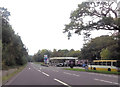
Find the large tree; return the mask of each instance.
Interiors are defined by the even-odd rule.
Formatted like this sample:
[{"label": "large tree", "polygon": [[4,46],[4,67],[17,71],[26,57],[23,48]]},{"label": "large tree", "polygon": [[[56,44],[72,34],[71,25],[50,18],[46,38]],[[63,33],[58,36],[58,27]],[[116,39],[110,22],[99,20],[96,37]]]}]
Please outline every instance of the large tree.
[{"label": "large tree", "polygon": [[[116,55],[120,55],[120,2],[118,3],[114,1],[110,0],[100,1],[99,2],[94,0],[94,2],[83,2],[80,4],[79,4],[77,9],[72,12],[70,16],[70,21],[71,19],[70,23],[65,25],[64,33],[68,33],[68,40],[71,36],[71,32],[73,32],[79,35],[83,32],[85,40],[85,41],[88,40],[89,36],[91,35],[91,31],[96,30],[116,30],[118,34],[114,35],[118,37],[116,46],[112,46],[111,49],[117,50],[115,51],[114,51]],[[82,50],[84,51],[80,52],[85,55],[82,55],[82,58],[87,58],[89,54],[91,57],[95,57],[93,59],[98,56],[99,57],[97,50],[96,52],[95,52],[91,50],[90,52],[87,51],[91,49],[89,49],[86,47],[85,46]],[[118,56],[113,56],[113,55],[111,56],[115,59],[118,59]],[[116,47],[117,45],[117,49]],[[113,48],[114,47],[116,48]],[[92,54],[94,55],[91,55]]]},{"label": "large tree", "polygon": [[64,32],[68,32],[68,36],[70,39],[71,33],[71,31],[80,35],[82,30],[86,36],[89,37],[90,35],[90,31],[95,30],[101,30],[99,29],[106,30],[118,30],[116,31],[120,32],[120,19],[118,13],[119,15],[120,9],[119,4],[118,6],[116,2],[109,0],[105,0],[107,1],[102,2],[104,1],[98,2],[97,1],[91,2],[83,2],[77,6],[79,7],[71,13],[70,17],[71,21],[70,23],[65,25],[65,27]]},{"label": "large tree", "polygon": [[93,39],[86,44],[86,46],[84,46],[81,50],[81,58],[86,59],[92,60],[99,59],[106,59],[104,58],[109,59],[119,59],[120,54],[118,50],[117,52],[118,47],[117,40],[115,40],[113,36],[106,36],[108,35],[104,36],[97,37]]},{"label": "large tree", "polygon": [[47,55],[49,59],[51,56],[51,51],[46,49],[41,49],[43,50],[39,50],[36,54],[33,55],[33,60],[37,62],[44,62],[44,55]]},{"label": "large tree", "polygon": [[28,55],[27,49],[25,47],[22,41],[20,36],[17,34],[15,34],[14,30],[13,30],[11,25],[10,25],[8,17],[9,17],[10,13],[11,12],[8,12],[6,8],[1,8],[0,6],[0,15],[2,22],[0,22],[0,25],[3,27],[1,28],[0,29],[2,29],[2,63],[3,67],[1,68],[5,69],[9,66],[22,65],[26,63],[27,62],[26,58]]}]

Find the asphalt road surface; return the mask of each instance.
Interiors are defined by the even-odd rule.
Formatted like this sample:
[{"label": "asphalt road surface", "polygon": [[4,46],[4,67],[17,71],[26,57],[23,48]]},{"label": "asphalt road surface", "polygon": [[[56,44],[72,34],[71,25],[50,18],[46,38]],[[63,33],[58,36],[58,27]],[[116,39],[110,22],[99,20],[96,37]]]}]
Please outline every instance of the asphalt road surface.
[{"label": "asphalt road surface", "polygon": [[109,85],[113,86],[114,85],[118,85],[116,86],[120,85],[118,80],[120,77],[120,76],[116,75],[105,74],[101,74],[88,72],[72,71],[66,70],[61,69],[63,68],[57,67],[50,67],[52,66],[48,67],[42,66],[40,64],[28,63],[27,67],[21,72],[13,78],[8,82],[4,85],[56,85],[56,86],[58,85],[68,87],[72,87],[74,85],[98,85],[96,86],[103,85],[107,85],[105,86]]}]

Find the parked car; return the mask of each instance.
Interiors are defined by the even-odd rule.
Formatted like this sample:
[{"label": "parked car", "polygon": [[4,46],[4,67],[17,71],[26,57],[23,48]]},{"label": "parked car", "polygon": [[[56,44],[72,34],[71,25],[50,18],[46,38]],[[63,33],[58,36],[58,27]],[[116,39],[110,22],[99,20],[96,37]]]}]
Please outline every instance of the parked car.
[{"label": "parked car", "polygon": [[55,66],[59,67],[63,67],[65,65],[63,63],[59,63]]},{"label": "parked car", "polygon": [[67,64],[68,63],[64,62],[64,66],[67,66]]},{"label": "parked car", "polygon": [[86,64],[81,65],[84,67],[85,67],[88,65]]}]

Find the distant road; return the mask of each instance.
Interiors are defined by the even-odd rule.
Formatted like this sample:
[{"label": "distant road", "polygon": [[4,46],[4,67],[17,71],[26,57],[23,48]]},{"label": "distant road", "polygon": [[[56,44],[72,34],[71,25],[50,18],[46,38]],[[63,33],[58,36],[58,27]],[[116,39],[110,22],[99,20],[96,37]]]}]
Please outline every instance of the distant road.
[{"label": "distant road", "polygon": [[12,79],[7,83],[4,85],[61,85],[67,87],[72,87],[74,85],[117,85],[119,84],[118,80],[120,77],[120,76],[114,75],[102,74],[87,72],[74,71],[64,70],[59,67],[50,67],[52,66],[48,67],[41,66],[38,64],[28,63],[27,67],[21,72]]}]

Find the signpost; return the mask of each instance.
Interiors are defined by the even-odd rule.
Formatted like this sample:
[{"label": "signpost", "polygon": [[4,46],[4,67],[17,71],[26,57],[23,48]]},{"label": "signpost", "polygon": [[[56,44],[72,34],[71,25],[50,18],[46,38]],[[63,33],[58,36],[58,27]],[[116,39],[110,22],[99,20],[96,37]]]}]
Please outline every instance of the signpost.
[{"label": "signpost", "polygon": [[48,56],[46,55],[44,55],[44,63],[47,64]]}]

